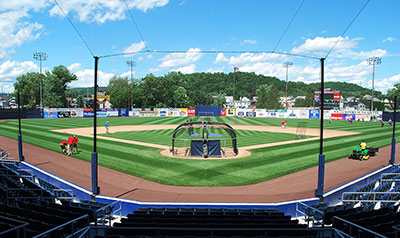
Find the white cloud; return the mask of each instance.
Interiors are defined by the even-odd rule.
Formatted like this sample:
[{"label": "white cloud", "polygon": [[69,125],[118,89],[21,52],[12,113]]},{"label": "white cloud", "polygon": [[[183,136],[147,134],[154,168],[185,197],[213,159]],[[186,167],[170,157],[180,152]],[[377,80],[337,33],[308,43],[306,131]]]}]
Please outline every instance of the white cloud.
[{"label": "white cloud", "polygon": [[195,64],[191,64],[186,66],[185,66],[172,70],[173,71],[180,72],[184,74],[190,74],[196,72],[195,68],[196,68]]},{"label": "white cloud", "polygon": [[81,63],[74,63],[67,67],[68,70],[73,73],[77,71],[81,68]]},{"label": "white cloud", "polygon": [[244,39],[243,44],[255,44],[258,42],[255,40],[245,40]]},{"label": "white cloud", "polygon": [[[367,57],[371,57],[371,55],[381,57],[387,54],[387,50],[379,49],[368,51],[357,51],[358,47],[358,42],[364,38],[357,38],[349,39],[349,37],[342,38],[344,37],[338,36],[340,37],[333,37],[327,38],[321,37],[317,37],[313,39],[305,39],[305,43],[298,47],[294,47],[291,51],[291,53],[298,54],[314,55],[315,54],[325,57],[327,53],[331,50],[334,45],[336,45],[334,49],[329,56],[329,57],[357,59],[356,60],[362,59],[366,59]],[[336,44],[336,43],[339,39],[339,42]]]},{"label": "white cloud", "polygon": [[287,56],[284,56],[279,54],[265,53],[261,53],[257,54],[246,52],[248,53],[243,53],[238,56],[231,56],[229,60],[229,64],[234,66],[238,66],[242,65],[251,64],[258,62],[272,61],[273,60],[283,59]]},{"label": "white cloud", "polygon": [[19,10],[17,11],[8,11],[0,13],[0,40],[0,59],[6,58],[6,57],[14,52],[14,48],[20,46],[24,43],[37,39],[40,35],[44,26],[36,22],[32,23],[22,20],[30,15],[24,10]]},{"label": "white cloud", "polygon": [[[120,77],[124,78],[128,78],[130,81],[131,75],[131,71],[127,71],[129,72],[125,72],[119,75]],[[136,72],[134,71],[132,71],[132,75],[133,79]]]},{"label": "white cloud", "polygon": [[392,37],[389,37],[381,41],[384,43],[389,42],[387,41],[391,42],[396,41],[396,38]]},{"label": "white cloud", "polygon": [[224,53],[218,53],[216,58],[214,62],[215,64],[223,62],[227,62],[228,60],[228,58],[224,56]]},{"label": "white cloud", "polygon": [[[67,86],[72,87],[93,87],[94,83],[94,70],[92,69],[85,69],[73,73],[77,76],[78,80],[72,82]],[[98,71],[98,85],[101,86],[107,86],[110,79],[116,75],[112,73],[107,73],[100,71]]]},{"label": "white cloud", "polygon": [[[68,0],[60,4],[62,8],[66,14],[73,13],[75,18],[81,22],[88,22],[86,23],[95,22],[101,24],[107,21],[111,21],[122,20],[126,18],[126,12],[127,10],[124,1],[120,0],[116,0],[112,1],[108,0],[93,0],[89,1],[75,0]],[[144,12],[151,9],[164,6],[168,4],[169,0],[126,0],[129,9],[135,8]],[[53,16],[58,15],[63,17],[64,16],[56,4],[50,11],[50,15]]]},{"label": "white cloud", "polygon": [[394,85],[400,83],[400,74],[398,74],[393,76],[392,76],[388,78],[381,79],[375,80],[374,85],[375,90],[381,91],[382,92],[387,93],[388,90],[392,89]]},{"label": "white cloud", "polygon": [[335,46],[335,50],[339,50],[355,48],[357,45],[357,41],[361,40],[359,39],[361,38],[356,38],[351,40],[350,41],[348,37],[344,38],[340,36],[338,37],[317,37],[313,39],[306,39],[305,43],[299,46],[292,49],[291,53],[297,54],[306,53],[327,53],[335,44],[339,39],[339,43]]},{"label": "white cloud", "polygon": [[13,86],[16,81],[16,78],[20,76],[29,72],[38,72],[39,68],[34,62],[30,61],[21,62],[13,61],[4,61],[0,66],[0,85],[2,85],[2,90],[5,92],[10,93],[14,91],[14,86]]},{"label": "white cloud", "polygon": [[167,68],[178,67],[185,66],[197,61],[198,60],[203,56],[203,54],[199,48],[192,48],[187,51],[188,52],[182,53],[172,53],[165,56],[161,59],[162,63],[158,67],[164,69]]},{"label": "white cloud", "polygon": [[123,53],[127,53],[129,55],[124,55],[124,57],[130,57],[133,55],[128,53],[135,53],[139,52],[143,49],[145,48],[145,43],[146,42],[142,41],[138,43],[133,43],[128,47],[123,50]]}]

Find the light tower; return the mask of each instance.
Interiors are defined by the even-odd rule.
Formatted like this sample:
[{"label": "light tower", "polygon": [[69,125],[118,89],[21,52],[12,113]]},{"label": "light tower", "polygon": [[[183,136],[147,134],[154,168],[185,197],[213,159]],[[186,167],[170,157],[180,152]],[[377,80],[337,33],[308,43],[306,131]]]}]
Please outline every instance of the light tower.
[{"label": "light tower", "polygon": [[40,106],[41,112],[43,109],[43,101],[42,84],[42,61],[46,61],[48,57],[47,53],[39,52],[35,52],[33,55],[33,57],[34,59],[39,61],[40,63]]},{"label": "light tower", "polygon": [[[131,84],[134,84],[133,83],[133,67],[135,67],[137,65],[135,61],[128,61],[126,62],[128,66],[129,65],[131,69]],[[132,85],[131,92],[131,97],[130,106],[132,109],[133,105],[133,85]]]},{"label": "light tower", "polygon": [[372,88],[371,97],[372,95],[371,102],[371,112],[373,111],[373,107],[374,91],[374,79],[375,65],[377,65],[381,64],[381,57],[374,57],[376,56],[367,58],[367,60],[368,64],[373,66],[372,79]]},{"label": "light tower", "polygon": [[288,68],[293,65],[293,62],[284,62],[283,65],[286,69],[286,92],[285,107],[287,110],[288,106]]}]

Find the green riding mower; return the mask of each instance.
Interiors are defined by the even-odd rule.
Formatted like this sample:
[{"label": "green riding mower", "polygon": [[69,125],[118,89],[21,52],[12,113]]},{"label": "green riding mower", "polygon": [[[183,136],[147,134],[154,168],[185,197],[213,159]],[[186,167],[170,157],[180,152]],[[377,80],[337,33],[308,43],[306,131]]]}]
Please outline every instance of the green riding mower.
[{"label": "green riding mower", "polygon": [[348,157],[349,159],[364,160],[368,160],[371,156],[375,156],[377,153],[379,149],[380,148],[368,147],[367,148],[365,141],[358,146],[354,148],[352,154],[351,153]]}]

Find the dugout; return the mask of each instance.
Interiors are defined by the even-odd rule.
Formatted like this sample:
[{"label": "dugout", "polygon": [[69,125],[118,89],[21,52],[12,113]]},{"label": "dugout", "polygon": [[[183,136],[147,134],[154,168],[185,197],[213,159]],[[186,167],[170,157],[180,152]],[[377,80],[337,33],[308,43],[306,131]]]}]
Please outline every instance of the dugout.
[{"label": "dugout", "polygon": [[208,158],[209,157],[234,156],[238,155],[237,140],[235,130],[228,124],[220,122],[198,121],[192,122],[185,122],[176,127],[172,136],[172,142],[170,150],[171,153],[176,156],[191,156]]}]

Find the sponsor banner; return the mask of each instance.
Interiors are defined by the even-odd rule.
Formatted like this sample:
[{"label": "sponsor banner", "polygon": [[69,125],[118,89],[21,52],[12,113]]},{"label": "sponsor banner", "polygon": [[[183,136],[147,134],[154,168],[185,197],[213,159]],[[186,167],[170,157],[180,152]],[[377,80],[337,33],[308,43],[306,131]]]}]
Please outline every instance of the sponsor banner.
[{"label": "sponsor banner", "polygon": [[179,109],[172,109],[172,108],[168,110],[168,116],[175,116],[173,117],[179,116]]},{"label": "sponsor banner", "polygon": [[83,117],[85,118],[90,117],[94,117],[94,110],[91,108],[84,108],[83,111]]},{"label": "sponsor banner", "polygon": [[227,114],[227,109],[223,108],[221,108],[220,111],[220,116],[225,117]]},{"label": "sponsor banner", "polygon": [[58,112],[56,111],[45,111],[44,114],[44,118],[47,119],[54,118],[58,118]]},{"label": "sponsor banner", "polygon": [[195,108],[188,108],[187,111],[187,116],[192,117],[196,116],[195,115]]},{"label": "sponsor banner", "polygon": [[129,109],[127,108],[119,108],[118,111],[118,116],[121,117],[128,117],[129,115]]},{"label": "sponsor banner", "polygon": [[307,110],[298,110],[297,117],[303,119],[308,119],[309,117],[309,113],[308,115],[309,111]]},{"label": "sponsor banner", "polygon": [[114,108],[115,109],[107,109],[107,117],[118,117],[119,113],[118,114],[118,109]]},{"label": "sponsor banner", "polygon": [[276,112],[287,112],[287,109],[277,109]]},{"label": "sponsor banner", "polygon": [[309,118],[312,119],[319,119],[320,117],[320,111],[318,110],[309,110]]},{"label": "sponsor banner", "polygon": [[286,115],[287,118],[298,118],[298,117],[297,113],[293,110],[290,110]]},{"label": "sponsor banner", "polygon": [[159,110],[159,115],[160,117],[164,117],[168,116],[168,112],[165,110],[161,110],[160,112]]},{"label": "sponsor banner", "polygon": [[129,111],[129,116],[134,117],[139,117],[139,113],[141,110],[142,109],[134,108],[130,110]]},{"label": "sponsor banner", "polygon": [[103,117],[101,118],[106,117],[107,117],[107,110],[105,109],[98,109],[96,112],[97,117]]},{"label": "sponsor banner", "polygon": [[236,109],[228,109],[227,112],[227,116],[235,116],[236,114]]},{"label": "sponsor banner", "polygon": [[336,92],[338,93],[334,93],[334,95],[333,99],[339,101],[340,101],[340,92]]},{"label": "sponsor banner", "polygon": [[288,118],[288,117],[290,113],[288,112],[282,111],[278,111],[277,109],[276,117],[279,118]]},{"label": "sponsor banner", "polygon": [[70,118],[71,116],[70,111],[69,111],[61,110],[63,111],[59,111],[58,114],[58,118]]},{"label": "sponsor banner", "polygon": [[82,118],[83,116],[83,109],[81,108],[73,108],[72,110],[71,108],[70,115],[73,118]]},{"label": "sponsor banner", "polygon": [[256,109],[256,117],[267,117],[267,113],[265,109]]},{"label": "sponsor banner", "polygon": [[355,120],[355,114],[343,114],[343,120]]},{"label": "sponsor banner", "polygon": [[57,108],[44,108],[44,110],[43,108],[44,112],[53,112],[57,111]]},{"label": "sponsor banner", "polygon": [[179,108],[179,116],[184,117],[188,116],[187,115],[187,108]]},{"label": "sponsor banner", "polygon": [[140,111],[139,114],[140,117],[154,117],[159,115],[159,112],[157,111]]},{"label": "sponsor banner", "polygon": [[331,119],[334,120],[343,120],[343,114],[341,113],[332,113],[331,115]]},{"label": "sponsor banner", "polygon": [[237,116],[242,117],[243,117],[247,114],[246,113],[244,110],[240,109],[239,109],[235,112],[237,112]]},{"label": "sponsor banner", "polygon": [[266,117],[272,118],[276,118],[277,116],[277,112],[273,111],[267,111],[266,113]]},{"label": "sponsor banner", "polygon": [[364,121],[370,121],[371,119],[371,115],[367,114],[356,114],[355,117],[356,120],[359,121],[357,120]]}]

